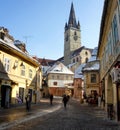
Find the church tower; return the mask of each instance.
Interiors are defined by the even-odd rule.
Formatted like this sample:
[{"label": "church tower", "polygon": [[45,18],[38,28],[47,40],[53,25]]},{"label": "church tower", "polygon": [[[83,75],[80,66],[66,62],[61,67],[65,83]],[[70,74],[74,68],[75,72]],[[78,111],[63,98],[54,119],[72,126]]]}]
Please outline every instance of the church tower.
[{"label": "church tower", "polygon": [[71,56],[72,52],[81,47],[81,42],[80,29],[80,25],[79,20],[77,23],[76,20],[75,13],[73,3],[71,5],[71,9],[70,11],[68,23],[66,22],[65,26],[64,37],[64,64],[67,65],[71,63]]}]

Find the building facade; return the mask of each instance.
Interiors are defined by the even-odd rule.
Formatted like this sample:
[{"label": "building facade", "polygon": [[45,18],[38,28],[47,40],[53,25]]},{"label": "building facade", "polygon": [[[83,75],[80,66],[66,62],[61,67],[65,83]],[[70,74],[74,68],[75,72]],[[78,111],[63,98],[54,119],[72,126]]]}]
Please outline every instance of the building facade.
[{"label": "building facade", "polygon": [[47,72],[47,75],[48,87],[50,95],[51,93],[55,96],[63,96],[63,95],[67,89],[68,92],[68,89],[71,89],[72,92],[73,88],[73,83],[74,73],[68,69],[65,65],[59,62],[58,62],[52,66]]},{"label": "building facade", "polygon": [[[41,74],[40,65],[36,60],[29,56],[29,55],[27,52],[20,49],[16,46],[15,46],[13,37],[9,35],[9,33],[7,29],[3,27],[0,27],[0,107],[7,108],[11,107],[10,106],[18,103],[18,96],[22,103],[26,102],[25,101],[25,97],[28,92],[29,91],[30,91],[33,104],[34,103],[39,102],[40,98],[40,92],[41,78]],[[21,43],[23,46],[25,45]]]},{"label": "building facade", "polygon": [[97,56],[100,61],[100,77],[101,87],[102,101],[104,106],[106,110],[110,107],[108,106],[111,105],[113,113],[113,118],[116,120],[120,121],[120,0],[105,0],[104,5],[101,23],[100,32],[98,49],[98,53]]},{"label": "building facade", "polygon": [[[97,53],[97,49],[98,49],[97,47],[93,49],[92,55],[91,57],[86,64],[82,70],[82,71],[84,75],[84,89],[87,97],[91,96],[93,94],[94,97],[94,94],[97,94],[97,96],[101,94],[100,93],[99,88],[100,90],[99,84],[100,80],[99,75],[99,68],[100,70],[99,64],[99,60],[96,59]],[[96,99],[97,101],[97,98]]]},{"label": "building facade", "polygon": [[74,78],[74,96],[73,94],[74,98],[75,98],[80,100],[81,102],[83,98],[84,88],[84,79],[82,69],[84,68],[85,64],[81,64],[75,71]]}]

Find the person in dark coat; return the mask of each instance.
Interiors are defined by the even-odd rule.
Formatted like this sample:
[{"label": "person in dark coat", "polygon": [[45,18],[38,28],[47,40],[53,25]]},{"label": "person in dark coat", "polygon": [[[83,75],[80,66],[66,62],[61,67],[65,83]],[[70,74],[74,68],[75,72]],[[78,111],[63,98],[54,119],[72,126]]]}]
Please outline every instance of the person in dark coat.
[{"label": "person in dark coat", "polygon": [[63,101],[62,99],[64,106],[65,110],[66,108],[66,107],[68,100],[68,98],[65,94],[63,97]]},{"label": "person in dark coat", "polygon": [[50,105],[54,104],[52,103],[53,101],[53,94],[50,94]]},{"label": "person in dark coat", "polygon": [[26,96],[25,98],[26,102],[26,110],[29,111],[31,107],[31,96],[30,91]]}]

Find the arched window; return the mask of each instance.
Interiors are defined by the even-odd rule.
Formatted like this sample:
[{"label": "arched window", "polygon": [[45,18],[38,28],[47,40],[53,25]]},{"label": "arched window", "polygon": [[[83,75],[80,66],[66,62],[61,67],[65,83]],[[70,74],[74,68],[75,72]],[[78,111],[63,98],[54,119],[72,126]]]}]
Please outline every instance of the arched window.
[{"label": "arched window", "polygon": [[74,35],[77,35],[76,31],[75,30]]},{"label": "arched window", "polygon": [[88,52],[86,50],[85,55],[88,55]]}]

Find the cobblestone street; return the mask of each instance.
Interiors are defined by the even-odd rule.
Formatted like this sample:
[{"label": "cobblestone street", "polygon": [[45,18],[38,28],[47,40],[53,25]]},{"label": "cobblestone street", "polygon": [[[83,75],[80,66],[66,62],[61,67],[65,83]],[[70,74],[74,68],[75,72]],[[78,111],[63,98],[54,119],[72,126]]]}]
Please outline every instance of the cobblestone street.
[{"label": "cobblestone street", "polygon": [[[107,119],[107,117],[106,112],[97,107],[91,106],[86,105],[88,104],[80,104],[78,101],[71,99],[67,107],[67,109],[64,109],[63,104],[60,103],[60,99],[56,106],[57,108],[57,105],[61,105],[61,107],[57,110],[53,112],[43,115],[39,117],[39,116],[33,119],[31,118],[30,120],[19,123],[15,122],[13,126],[7,129],[6,127],[6,130],[44,130],[120,130],[120,124],[112,120]],[[37,112],[36,110],[36,114],[37,116]],[[48,110],[49,112],[50,110],[50,109]],[[47,101],[46,104],[48,103]],[[52,109],[55,107],[51,108]],[[47,111],[47,109],[45,110]],[[24,118],[26,118],[25,116]]]}]

